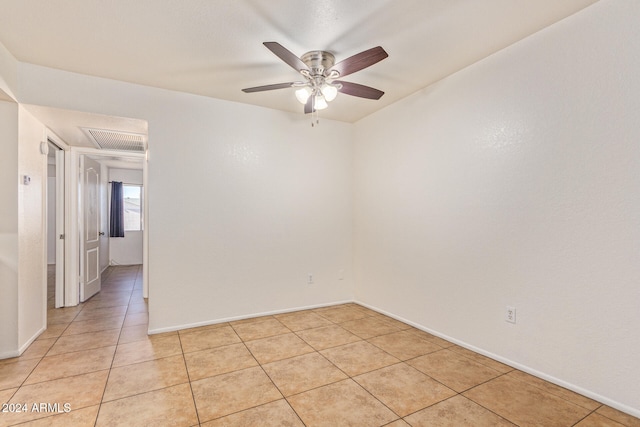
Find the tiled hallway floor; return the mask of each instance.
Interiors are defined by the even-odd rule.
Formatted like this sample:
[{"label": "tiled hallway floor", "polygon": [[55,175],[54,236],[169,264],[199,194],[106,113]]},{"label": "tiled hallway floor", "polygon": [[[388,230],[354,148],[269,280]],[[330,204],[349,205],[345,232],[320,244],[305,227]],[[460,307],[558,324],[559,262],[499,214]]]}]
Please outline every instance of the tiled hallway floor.
[{"label": "tiled hallway floor", "polygon": [[[541,380],[355,304],[350,304],[220,324],[147,337],[147,306],[142,297],[140,266],[109,268],[104,277],[102,292],[78,307],[49,310],[49,327],[21,357],[0,361],[0,403],[27,404],[27,413],[0,413],[0,427],[17,424],[45,426],[159,426],[164,425],[187,426],[431,426],[640,426],[639,420],[584,397]],[[33,403],[57,403],[60,411],[69,403],[70,413],[34,412]]]}]

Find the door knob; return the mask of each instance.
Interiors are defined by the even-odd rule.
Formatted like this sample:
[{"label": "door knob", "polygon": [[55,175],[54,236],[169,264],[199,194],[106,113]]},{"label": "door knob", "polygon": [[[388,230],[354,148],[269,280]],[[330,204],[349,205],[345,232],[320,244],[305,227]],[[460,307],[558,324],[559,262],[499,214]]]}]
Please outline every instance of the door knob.
[{"label": "door knob", "polygon": [[106,234],[103,232],[99,232],[100,237],[101,236],[104,236]]}]

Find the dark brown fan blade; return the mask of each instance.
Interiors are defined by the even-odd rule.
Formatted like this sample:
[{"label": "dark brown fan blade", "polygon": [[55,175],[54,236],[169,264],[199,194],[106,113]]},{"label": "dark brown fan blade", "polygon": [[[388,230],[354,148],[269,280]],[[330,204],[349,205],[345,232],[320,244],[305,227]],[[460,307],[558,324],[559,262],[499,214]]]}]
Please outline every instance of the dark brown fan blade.
[{"label": "dark brown fan blade", "polygon": [[314,112],[315,110],[313,107],[313,101],[314,97],[312,96],[310,96],[307,101],[304,107],[304,113],[307,114]]},{"label": "dark brown fan blade", "polygon": [[256,92],[273,90],[287,88],[291,87],[294,83],[295,82],[289,82],[285,83],[281,83],[255,87],[242,89],[243,92],[248,93]]},{"label": "dark brown fan blade", "polygon": [[334,70],[338,71],[341,77],[354,73],[370,66],[388,57],[388,55],[382,47],[378,46],[352,56],[336,64],[325,73],[325,75]]},{"label": "dark brown fan blade", "polygon": [[263,44],[277,56],[286,63],[297,71],[309,69],[305,63],[301,59],[278,43],[276,42],[264,42]]},{"label": "dark brown fan blade", "polygon": [[381,98],[384,94],[384,92],[374,88],[359,84],[350,82],[340,81],[334,81],[334,82],[342,85],[341,89],[339,89],[339,92],[349,95],[364,98],[377,100]]}]

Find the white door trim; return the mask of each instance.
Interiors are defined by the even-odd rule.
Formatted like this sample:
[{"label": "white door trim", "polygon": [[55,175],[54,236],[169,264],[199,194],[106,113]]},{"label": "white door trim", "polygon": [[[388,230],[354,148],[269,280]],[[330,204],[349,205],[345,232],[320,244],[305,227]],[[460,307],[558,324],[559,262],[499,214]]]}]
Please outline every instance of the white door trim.
[{"label": "white door trim", "polygon": [[[67,228],[67,237],[66,241],[68,249],[66,260],[67,270],[65,288],[65,306],[79,305],[79,289],[81,281],[79,260],[80,256],[80,246],[79,242],[80,232],[79,228],[80,218],[78,199],[80,195],[78,191],[80,173],[79,160],[81,155],[128,158],[142,160],[143,166],[143,195],[145,207],[145,222],[143,230],[143,242],[148,242],[147,201],[147,168],[146,155],[142,153],[130,153],[121,151],[107,150],[79,147],[70,147],[69,153],[70,159],[66,173],[69,185],[67,195],[68,193]],[[148,289],[147,277],[144,272],[148,267],[148,244],[143,244],[143,289]],[[149,294],[145,292],[145,298]]]},{"label": "white door trim", "polygon": [[[65,273],[66,269],[67,251],[66,239],[60,239],[58,234],[65,234],[67,215],[67,186],[68,182],[65,172],[68,159],[68,152],[70,147],[49,128],[45,128],[43,139],[43,143],[48,145],[50,143],[58,147],[56,154],[56,234],[56,275],[55,308],[64,307]],[[45,265],[44,283],[43,286],[45,295],[44,300],[45,319],[47,318],[46,314],[47,306],[47,274]],[[47,229],[48,225],[45,220],[43,236],[47,235]],[[45,161],[45,178],[48,174],[47,169],[49,164]],[[44,208],[48,209],[48,205]]]},{"label": "white door trim", "polygon": [[142,191],[143,203],[143,298],[149,299],[149,281],[148,272],[149,266],[147,256],[149,249],[148,233],[147,231],[149,222],[148,217],[149,212],[148,205],[147,189],[148,177],[148,171],[147,167],[148,157],[148,151],[146,151],[144,156],[143,167],[143,187]]},{"label": "white door trim", "polygon": [[56,240],[56,253],[55,257],[56,261],[55,303],[55,307],[59,308],[64,306],[64,296],[65,258],[65,242],[64,238],[65,228],[65,184],[64,169],[65,153],[62,149],[58,149],[55,154],[55,158],[56,176],[55,180],[56,184],[56,222],[55,226],[56,230],[55,236]]}]

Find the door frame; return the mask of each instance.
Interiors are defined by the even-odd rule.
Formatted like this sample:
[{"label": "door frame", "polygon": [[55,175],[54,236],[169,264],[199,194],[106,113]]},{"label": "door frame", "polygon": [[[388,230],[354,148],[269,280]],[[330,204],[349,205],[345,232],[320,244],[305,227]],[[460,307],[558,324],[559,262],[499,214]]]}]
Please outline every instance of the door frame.
[{"label": "door frame", "polygon": [[[66,232],[68,228],[68,177],[67,173],[70,157],[69,151],[71,147],[48,128],[45,128],[42,144],[42,150],[49,151],[49,143],[57,146],[59,150],[56,154],[56,250],[56,274],[55,297],[55,307],[59,308],[64,306],[64,299],[66,284],[67,261],[69,257]],[[43,236],[48,236],[48,217],[50,214],[46,200],[48,196],[47,186],[49,185],[47,178],[44,192],[45,196],[44,206],[45,212],[43,216]],[[47,272],[48,267],[47,262],[47,248],[45,244],[44,287],[44,301],[45,319],[47,319],[46,312],[48,310],[47,301],[48,297],[47,292],[48,285]],[[48,177],[48,159],[45,155],[44,177]],[[65,237],[61,240],[59,234],[60,229],[59,225],[62,225],[62,233]],[[62,175],[58,174],[60,170],[64,171]],[[57,279],[61,276],[62,280]]]},{"label": "door frame", "polygon": [[55,307],[59,308],[64,306],[64,289],[65,267],[65,222],[66,215],[65,212],[65,178],[64,174],[66,153],[63,149],[49,139],[48,143],[57,147],[55,154],[56,180],[56,215],[55,234],[56,242],[55,257],[56,261],[55,302]]},{"label": "door frame", "polygon": [[[65,207],[66,197],[65,198],[66,189],[65,168],[68,146],[48,133],[45,139],[47,146],[47,150],[55,150],[54,156],[55,178],[55,216],[56,220],[54,225],[55,247],[55,296],[55,308],[59,308],[64,306],[65,251],[66,247],[65,242],[65,225],[66,211]],[[47,202],[47,209],[45,217],[47,218],[47,227],[49,222],[48,218],[53,213],[49,211],[49,203]],[[47,199],[49,194],[48,190],[49,182],[47,173]],[[50,231],[47,228],[46,235],[48,236]],[[47,169],[49,165],[47,161]]]},{"label": "door frame", "polygon": [[115,157],[142,160],[143,180],[143,211],[144,218],[143,239],[143,297],[148,299],[148,219],[147,174],[147,158],[146,153],[139,153],[80,147],[69,147],[70,161],[65,173],[68,178],[69,185],[68,198],[69,203],[66,218],[68,235],[67,244],[68,250],[66,260],[66,271],[70,272],[65,277],[65,306],[74,306],[79,304],[80,288],[82,281],[80,274],[80,243],[81,231],[79,227],[79,198],[80,156],[87,155],[94,157]]}]

